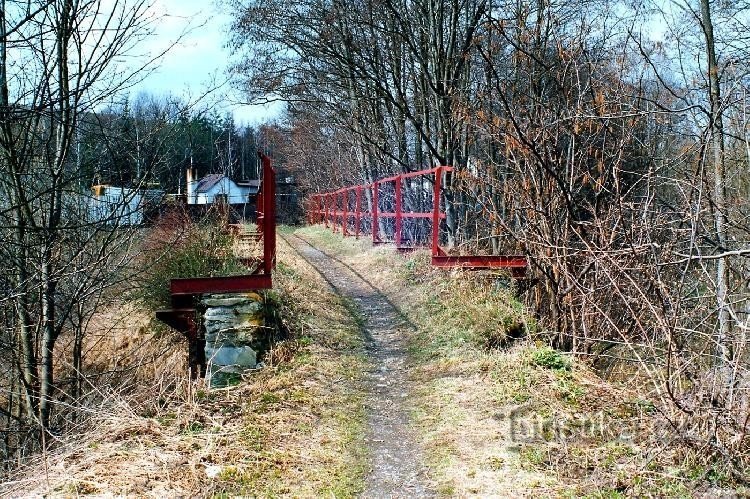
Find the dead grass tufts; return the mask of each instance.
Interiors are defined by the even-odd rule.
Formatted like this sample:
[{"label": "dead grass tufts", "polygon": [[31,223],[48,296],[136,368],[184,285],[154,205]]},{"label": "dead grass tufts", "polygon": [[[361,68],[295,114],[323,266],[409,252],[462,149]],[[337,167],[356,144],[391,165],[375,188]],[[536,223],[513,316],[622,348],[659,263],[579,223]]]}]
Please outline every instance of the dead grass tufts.
[{"label": "dead grass tufts", "polygon": [[185,364],[185,345],[173,341],[171,336],[149,332],[147,317],[123,307],[123,315],[131,317],[117,333],[93,335],[90,360],[101,367],[113,355],[150,360],[122,367],[133,378],[116,388],[104,383],[96,389],[101,393],[79,433],[55,444],[54,448],[18,472],[11,481],[0,485],[0,495],[66,497],[81,495],[155,497],[229,496],[352,497],[362,490],[367,460],[364,441],[365,421],[361,375],[366,369],[358,325],[343,303],[327,289],[324,281],[280,241],[278,252],[279,266],[275,282],[282,306],[283,318],[293,337],[276,345],[266,360],[267,367],[249,374],[237,386],[209,390],[203,381],[191,382]]},{"label": "dead grass tufts", "polygon": [[388,247],[373,248],[368,241],[344,240],[320,227],[306,227],[297,233],[343,260],[387,295],[418,329],[409,340],[418,388],[413,419],[421,430],[429,464],[436,477],[441,495],[463,497],[546,497],[705,496],[749,494],[732,481],[727,471],[698,459],[672,438],[669,426],[651,401],[656,398],[647,385],[620,383],[600,378],[588,364],[534,342],[537,326],[513,297],[511,282],[503,276],[489,273],[445,272],[429,267],[427,255],[417,252],[403,258]]}]

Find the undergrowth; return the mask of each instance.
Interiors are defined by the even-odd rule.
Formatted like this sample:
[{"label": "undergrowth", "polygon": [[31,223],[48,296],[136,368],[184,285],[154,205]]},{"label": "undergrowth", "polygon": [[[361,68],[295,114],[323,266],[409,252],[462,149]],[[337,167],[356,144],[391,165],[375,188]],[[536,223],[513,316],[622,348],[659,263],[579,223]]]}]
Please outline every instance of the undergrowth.
[{"label": "undergrowth", "polygon": [[362,274],[389,297],[415,326],[409,336],[410,354],[415,364],[414,422],[421,430],[430,468],[438,477],[437,489],[445,496],[530,496],[603,497],[721,495],[747,492],[717,463],[707,462],[672,438],[668,422],[656,411],[647,387],[603,380],[587,363],[551,348],[544,340],[548,337],[513,296],[513,282],[503,274],[435,270],[426,252],[416,252],[404,257],[387,246],[372,247],[366,240],[343,239],[321,227],[305,227],[296,232],[325,251],[336,255]]},{"label": "undergrowth", "polygon": [[198,222],[193,222],[182,212],[176,211],[161,218],[154,227],[149,228],[142,244],[142,255],[138,262],[143,268],[142,276],[131,298],[138,301],[147,309],[154,310],[167,306],[170,298],[169,286],[170,280],[176,278],[220,276],[247,273],[247,269],[234,255],[234,237],[219,224],[209,218]]},{"label": "undergrowth", "polygon": [[[148,344],[139,344],[138,357],[153,355],[155,362],[133,379],[134,392],[101,385],[98,391],[109,396],[91,409],[93,425],[75,437],[58,443],[44,457],[24,468],[9,483],[0,485],[0,496],[76,497],[80,495],[144,497],[355,497],[361,492],[368,461],[364,439],[366,420],[361,374],[368,369],[356,318],[351,317],[347,304],[330,291],[318,275],[281,242],[278,249],[279,264],[274,280],[275,294],[280,303],[282,320],[291,337],[276,344],[266,359],[266,367],[244,375],[237,385],[213,390],[200,381],[191,381],[187,374],[184,343],[171,345],[168,336],[157,337],[150,352]],[[125,335],[110,347],[121,356],[129,344]]]}]

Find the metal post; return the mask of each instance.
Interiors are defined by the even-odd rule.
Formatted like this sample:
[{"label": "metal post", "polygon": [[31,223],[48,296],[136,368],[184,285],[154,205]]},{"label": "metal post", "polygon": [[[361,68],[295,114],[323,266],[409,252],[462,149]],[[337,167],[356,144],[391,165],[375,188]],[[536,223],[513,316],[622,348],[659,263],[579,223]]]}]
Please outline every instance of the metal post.
[{"label": "metal post", "polygon": [[334,232],[338,231],[337,230],[337,224],[336,226],[337,218],[341,216],[340,215],[341,211],[340,212],[339,197],[339,192],[337,191],[333,193],[334,205],[334,217],[333,222]]},{"label": "metal post", "polygon": [[335,191],[331,193],[331,230],[336,234],[336,213],[339,208],[339,194]]},{"label": "metal post", "polygon": [[372,207],[372,239],[373,243],[379,242],[379,238],[378,229],[379,225],[378,218],[379,190],[378,182],[376,181],[371,185],[373,186]]},{"label": "metal post", "polygon": [[355,236],[357,239],[359,238],[361,221],[361,206],[362,188],[361,184],[356,187],[355,214],[356,212],[355,221]]},{"label": "metal post", "polygon": [[441,184],[443,171],[443,167],[439,165],[434,171],[435,178],[434,181],[433,204],[432,223],[432,255],[437,256],[441,253],[439,248],[440,212]]},{"label": "metal post", "polygon": [[337,219],[340,215],[339,196],[339,192],[337,191],[333,193],[334,215],[333,220],[333,224],[334,232],[337,232],[337,224],[336,226]]},{"label": "metal post", "polygon": [[394,181],[395,199],[395,233],[394,237],[396,246],[400,248],[402,241],[402,195],[401,191],[402,183],[402,179],[401,175],[397,175]]},{"label": "metal post", "polygon": [[342,189],[342,210],[343,208],[342,217],[342,234],[345,238],[348,234],[348,211],[349,193],[348,189]]},{"label": "metal post", "polygon": [[262,224],[263,242],[263,267],[265,275],[270,275],[275,265],[276,231],[275,188],[275,172],[271,165],[271,161],[268,156],[262,155],[263,171],[262,185],[263,195],[263,220]]}]

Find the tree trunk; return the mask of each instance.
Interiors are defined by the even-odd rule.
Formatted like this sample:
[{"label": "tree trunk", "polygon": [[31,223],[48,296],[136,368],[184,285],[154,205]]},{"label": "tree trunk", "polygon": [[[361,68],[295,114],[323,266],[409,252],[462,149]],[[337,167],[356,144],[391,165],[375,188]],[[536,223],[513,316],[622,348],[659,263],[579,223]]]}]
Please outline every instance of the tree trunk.
[{"label": "tree trunk", "polygon": [[[701,0],[701,14],[706,47],[708,71],[710,109],[710,135],[713,169],[713,192],[715,208],[714,219],[718,252],[727,252],[726,204],[726,179],[724,149],[724,132],[722,116],[722,107],[718,64],[715,47],[715,41],[709,0]],[[726,257],[716,259],[716,296],[718,315],[718,330],[716,342],[719,362],[724,369],[731,359],[731,350],[729,346],[729,337],[731,333],[729,302],[728,304],[729,275]]]}]

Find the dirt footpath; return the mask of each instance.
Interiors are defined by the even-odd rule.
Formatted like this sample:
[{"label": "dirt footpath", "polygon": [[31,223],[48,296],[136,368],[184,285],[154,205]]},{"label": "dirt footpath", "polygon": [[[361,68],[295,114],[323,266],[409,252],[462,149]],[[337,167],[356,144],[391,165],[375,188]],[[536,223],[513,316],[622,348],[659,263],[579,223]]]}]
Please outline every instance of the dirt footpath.
[{"label": "dirt footpath", "polygon": [[301,256],[314,266],[338,294],[353,301],[362,320],[362,328],[374,369],[367,374],[368,392],[367,404],[369,425],[368,440],[372,467],[366,479],[366,487],[362,497],[374,498],[417,497],[432,497],[436,494],[430,489],[426,468],[423,464],[421,453],[416,444],[416,433],[409,423],[409,402],[410,384],[408,380],[408,364],[403,331],[412,327],[391,302],[362,276],[335,257],[325,254],[297,235],[283,237]]}]

